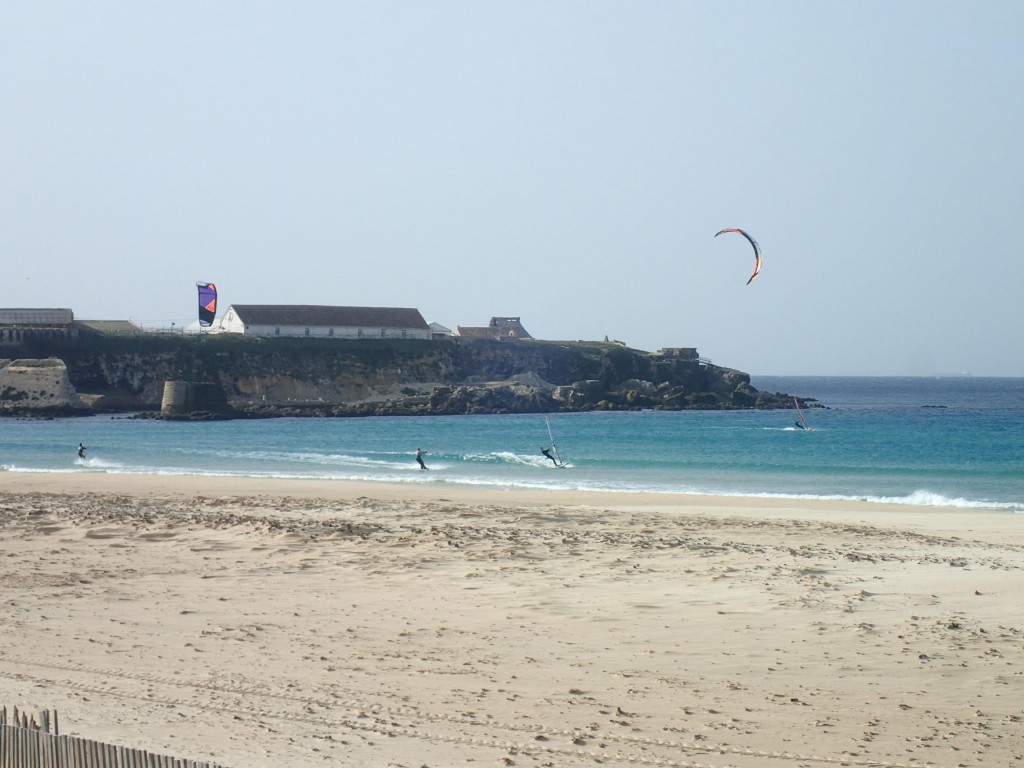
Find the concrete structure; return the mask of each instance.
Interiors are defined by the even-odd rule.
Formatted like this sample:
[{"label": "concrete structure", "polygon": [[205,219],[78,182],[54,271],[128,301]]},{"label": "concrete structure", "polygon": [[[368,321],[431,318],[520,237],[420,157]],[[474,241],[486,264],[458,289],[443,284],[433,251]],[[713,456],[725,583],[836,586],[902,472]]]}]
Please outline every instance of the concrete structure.
[{"label": "concrete structure", "polygon": [[77,334],[72,310],[64,308],[0,308],[0,345],[17,345],[37,339],[76,338]]},{"label": "concrete structure", "polygon": [[467,338],[486,338],[500,340],[509,338],[522,339],[529,339],[533,338],[522,325],[519,317],[492,317],[487,327],[470,327],[456,326],[455,336]]},{"label": "concrete structure", "polygon": [[376,338],[431,339],[431,330],[417,309],[304,305],[231,305],[214,331],[264,337],[346,338],[351,339]]},{"label": "concrete structure", "polygon": [[143,328],[132,321],[124,320],[80,320],[75,323],[81,330],[106,335],[132,336],[144,333]]},{"label": "concrete structure", "polygon": [[210,382],[194,382],[165,380],[161,404],[161,415],[165,417],[185,417],[199,413],[210,415],[223,414],[230,411],[224,392],[220,385]]},{"label": "concrete structure", "polygon": [[27,410],[51,408],[78,408],[85,407],[71,383],[65,363],[59,359],[50,359],[32,359],[0,360],[0,410],[15,409]]},{"label": "concrete structure", "polygon": [[697,348],[663,348],[658,350],[658,355],[664,357],[668,357],[691,361],[696,361],[700,358]]}]

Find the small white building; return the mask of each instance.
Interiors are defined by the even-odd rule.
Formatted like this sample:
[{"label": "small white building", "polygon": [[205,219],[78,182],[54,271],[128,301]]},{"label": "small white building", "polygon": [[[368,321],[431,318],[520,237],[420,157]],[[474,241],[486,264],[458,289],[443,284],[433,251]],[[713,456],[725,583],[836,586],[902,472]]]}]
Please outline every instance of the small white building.
[{"label": "small white building", "polygon": [[310,305],[251,305],[238,304],[230,306],[222,318],[217,329],[222,332],[272,338],[279,337],[338,338],[346,339],[383,338],[431,339],[431,330],[418,309],[406,308],[355,307]]}]

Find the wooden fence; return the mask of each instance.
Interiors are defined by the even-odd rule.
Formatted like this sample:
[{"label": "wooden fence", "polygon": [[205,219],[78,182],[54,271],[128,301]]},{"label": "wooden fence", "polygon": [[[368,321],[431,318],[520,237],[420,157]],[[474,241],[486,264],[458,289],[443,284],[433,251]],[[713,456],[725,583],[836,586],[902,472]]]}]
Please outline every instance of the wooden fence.
[{"label": "wooden fence", "polygon": [[44,711],[38,719],[14,708],[10,724],[7,708],[0,709],[0,768],[224,768],[217,764],[152,754],[147,751],[112,745],[76,737],[59,735],[57,714]]}]

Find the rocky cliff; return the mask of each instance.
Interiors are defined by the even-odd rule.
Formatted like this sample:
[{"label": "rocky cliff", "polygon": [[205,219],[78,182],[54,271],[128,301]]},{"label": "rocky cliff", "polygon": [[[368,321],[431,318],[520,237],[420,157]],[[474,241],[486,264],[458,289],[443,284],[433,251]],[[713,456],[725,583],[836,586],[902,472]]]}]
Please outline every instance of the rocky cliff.
[{"label": "rocky cliff", "polygon": [[[190,417],[260,417],[288,415],[448,414],[640,409],[684,409],[789,408],[793,401],[786,395],[757,392],[746,373],[701,362],[693,349],[657,355],[615,344],[526,340],[386,340],[254,339],[229,336],[190,337],[153,335],[132,338],[95,336],[22,351],[55,359],[66,367],[69,389],[82,395],[75,405],[88,411],[158,411],[166,382],[203,384],[204,397],[184,415]],[[0,411],[6,405],[0,394]]]}]

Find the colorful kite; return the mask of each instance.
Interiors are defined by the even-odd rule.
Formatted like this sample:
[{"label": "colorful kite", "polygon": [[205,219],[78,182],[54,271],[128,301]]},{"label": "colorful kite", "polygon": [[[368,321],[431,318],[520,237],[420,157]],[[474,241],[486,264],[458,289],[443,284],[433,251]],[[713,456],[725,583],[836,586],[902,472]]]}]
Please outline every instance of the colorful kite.
[{"label": "colorful kite", "polygon": [[208,327],[212,325],[216,315],[217,295],[216,286],[212,283],[197,282],[198,292],[198,309],[199,323],[200,327]]},{"label": "colorful kite", "polygon": [[721,234],[731,232],[740,234],[748,240],[754,249],[755,259],[755,265],[754,270],[747,282],[747,286],[756,278],[761,268],[762,261],[760,249],[758,243],[748,233],[741,229],[732,228],[730,229],[724,229],[716,233],[715,237]]}]

